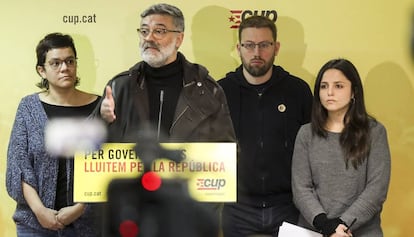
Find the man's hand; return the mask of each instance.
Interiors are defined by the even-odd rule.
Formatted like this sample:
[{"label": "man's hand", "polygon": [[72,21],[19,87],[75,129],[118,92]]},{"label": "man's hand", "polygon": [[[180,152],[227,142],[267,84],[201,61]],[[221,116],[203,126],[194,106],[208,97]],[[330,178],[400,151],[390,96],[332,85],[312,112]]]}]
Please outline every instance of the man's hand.
[{"label": "man's hand", "polygon": [[101,116],[106,122],[111,123],[116,119],[116,116],[114,112],[115,110],[115,103],[114,99],[112,95],[112,89],[110,86],[106,86],[105,91],[105,97],[102,102],[100,109]]}]

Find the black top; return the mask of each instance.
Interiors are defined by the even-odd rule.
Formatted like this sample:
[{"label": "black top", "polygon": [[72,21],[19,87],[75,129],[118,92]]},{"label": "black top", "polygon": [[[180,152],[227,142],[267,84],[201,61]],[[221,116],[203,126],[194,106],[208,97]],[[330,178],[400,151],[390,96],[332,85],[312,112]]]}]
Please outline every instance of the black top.
[{"label": "black top", "polygon": [[306,82],[290,74],[279,66],[273,66],[272,76],[267,82],[260,85],[252,85],[248,83],[242,72],[242,65],[234,72],[228,73],[224,79],[218,81],[225,91],[239,147],[237,168],[238,180],[238,202],[256,207],[283,206],[287,203],[291,203],[291,161],[296,134],[301,126],[309,122],[312,102],[312,93]]},{"label": "black top", "polygon": [[[145,63],[144,76],[148,84],[149,101],[150,119],[154,127],[158,129],[160,125],[160,135],[169,136],[169,130],[172,125],[177,104],[180,93],[183,86],[183,73],[182,58],[178,54],[177,60],[167,65],[158,68],[154,68]],[[163,94],[161,96],[161,90]]]},{"label": "black top", "polygon": [[[74,194],[66,191],[69,190],[66,185],[73,184],[73,171],[68,174],[67,169],[73,169],[73,158],[68,159],[67,157],[59,157],[58,181],[57,182],[56,192],[55,209],[58,210],[69,205],[69,200],[72,200],[71,196]],[[95,108],[99,101],[100,97],[98,97],[95,101],[89,104],[81,106],[65,106],[53,105],[43,102],[42,103],[44,109],[49,119],[66,117],[88,117]]]}]

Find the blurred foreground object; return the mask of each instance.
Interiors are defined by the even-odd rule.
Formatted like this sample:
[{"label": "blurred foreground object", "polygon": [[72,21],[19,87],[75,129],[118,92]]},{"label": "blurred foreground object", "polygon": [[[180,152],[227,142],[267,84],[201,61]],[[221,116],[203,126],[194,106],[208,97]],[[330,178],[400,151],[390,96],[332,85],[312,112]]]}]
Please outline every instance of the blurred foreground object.
[{"label": "blurred foreground object", "polygon": [[76,152],[85,151],[92,151],[98,149],[105,140],[106,138],[106,126],[101,120],[78,118],[80,119],[72,118],[57,118],[49,121],[45,130],[45,142],[46,150],[52,155],[68,157],[73,156]]},{"label": "blurred foreground object", "polygon": [[[188,195],[185,181],[175,180],[162,180],[153,173],[147,172],[142,177],[134,179],[117,179],[112,181],[108,189],[108,200],[107,207],[105,211],[104,230],[104,237],[218,237],[218,221],[215,217],[212,209],[201,203],[196,202]],[[148,174],[147,181],[144,180]]]},{"label": "blurred foreground object", "polygon": [[185,158],[184,151],[180,150],[167,150],[161,147],[156,139],[156,131],[148,128],[139,131],[139,138],[135,147],[135,151],[144,164],[144,174],[140,177],[129,179],[116,179],[111,182],[108,188],[108,201],[104,213],[104,237],[217,237],[219,232],[219,223],[213,209],[207,204],[194,201],[190,196],[188,192],[187,181],[180,179],[162,179],[157,173],[150,170],[151,165],[154,160],[160,158],[166,158],[178,163]]}]

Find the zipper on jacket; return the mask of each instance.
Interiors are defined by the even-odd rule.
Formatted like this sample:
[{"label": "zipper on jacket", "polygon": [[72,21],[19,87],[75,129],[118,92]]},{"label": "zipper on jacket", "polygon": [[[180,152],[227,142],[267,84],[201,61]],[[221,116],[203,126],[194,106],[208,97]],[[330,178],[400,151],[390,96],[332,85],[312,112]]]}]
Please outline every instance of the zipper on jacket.
[{"label": "zipper on jacket", "polygon": [[188,110],[189,106],[186,106],[184,109],[177,117],[173,122],[171,126],[170,131],[171,132],[175,126],[178,120],[182,117],[184,113]]},{"label": "zipper on jacket", "polygon": [[157,139],[159,142],[161,128],[161,124],[163,108],[164,96],[164,90],[160,90],[160,95],[159,99],[160,101],[158,117],[157,132]]}]

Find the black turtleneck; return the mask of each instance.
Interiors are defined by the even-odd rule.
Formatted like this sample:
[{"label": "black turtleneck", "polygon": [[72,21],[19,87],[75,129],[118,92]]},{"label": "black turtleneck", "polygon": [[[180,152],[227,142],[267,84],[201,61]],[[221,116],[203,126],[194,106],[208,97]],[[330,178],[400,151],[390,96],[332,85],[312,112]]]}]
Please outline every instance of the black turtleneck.
[{"label": "black turtleneck", "polygon": [[[181,90],[183,86],[183,70],[182,59],[178,53],[177,60],[167,65],[158,68],[154,68],[145,63],[145,67],[144,69],[146,81],[148,86],[149,98],[150,120],[156,128],[158,128],[160,113],[161,115],[161,125],[160,129],[161,133],[160,140],[165,136],[169,137],[169,130],[173,122],[176,107]],[[163,98],[161,98],[161,91],[163,91]]]}]

